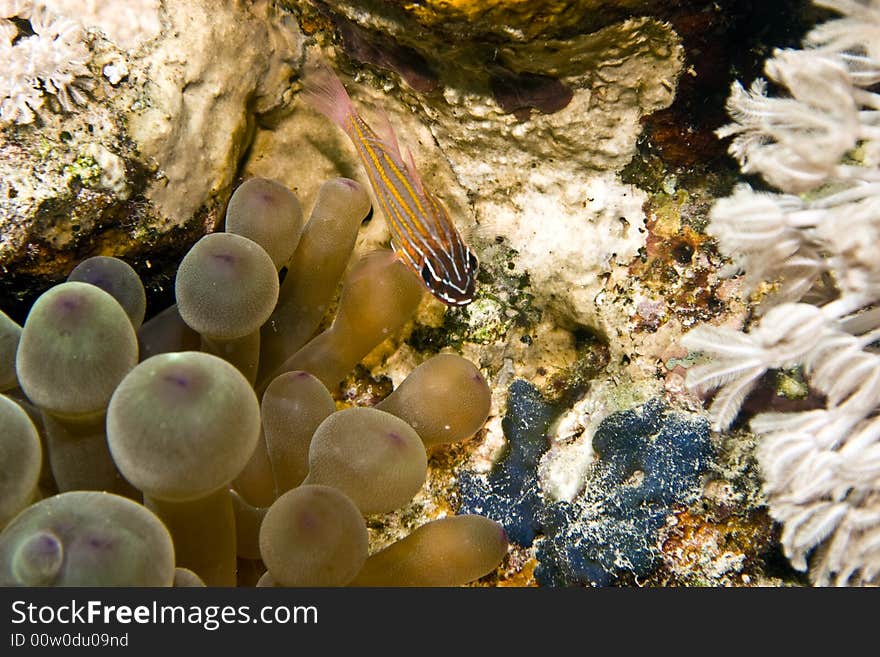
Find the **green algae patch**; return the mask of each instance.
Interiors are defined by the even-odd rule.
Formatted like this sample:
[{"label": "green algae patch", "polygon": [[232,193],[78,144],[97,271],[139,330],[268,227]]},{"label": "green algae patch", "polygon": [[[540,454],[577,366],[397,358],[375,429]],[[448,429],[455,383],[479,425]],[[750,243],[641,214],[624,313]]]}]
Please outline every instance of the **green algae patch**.
[{"label": "green algae patch", "polygon": [[417,325],[407,342],[420,351],[436,351],[447,346],[460,350],[466,343],[482,345],[496,344],[508,338],[514,329],[528,329],[541,320],[541,311],[534,306],[528,273],[515,272],[516,251],[504,245],[504,238],[499,236],[495,243],[484,248],[481,252],[484,262],[481,266],[476,296],[472,303],[462,308],[452,307],[446,308],[440,326]]}]

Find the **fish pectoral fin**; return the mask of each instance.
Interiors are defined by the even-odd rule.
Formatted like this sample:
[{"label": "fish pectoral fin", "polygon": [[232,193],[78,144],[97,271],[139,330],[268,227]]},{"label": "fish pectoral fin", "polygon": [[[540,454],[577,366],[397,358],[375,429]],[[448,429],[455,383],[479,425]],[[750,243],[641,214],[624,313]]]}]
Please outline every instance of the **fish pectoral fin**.
[{"label": "fish pectoral fin", "polygon": [[410,269],[417,273],[421,270],[422,262],[423,262],[420,258],[417,263],[407,249],[397,243],[395,239],[392,239],[390,243],[391,249],[398,260],[399,260]]}]

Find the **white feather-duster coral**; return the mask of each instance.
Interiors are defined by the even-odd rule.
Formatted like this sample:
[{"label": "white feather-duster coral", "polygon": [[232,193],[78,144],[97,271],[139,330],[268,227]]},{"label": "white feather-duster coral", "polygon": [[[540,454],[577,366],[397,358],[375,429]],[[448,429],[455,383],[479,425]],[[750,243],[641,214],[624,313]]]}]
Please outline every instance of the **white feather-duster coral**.
[{"label": "white feather-duster coral", "polygon": [[[0,127],[13,123],[26,124],[33,122],[38,112],[43,110],[47,94],[54,96],[62,109],[69,111],[86,100],[82,90],[86,86],[90,73],[87,67],[90,55],[83,41],[82,28],[78,23],[52,13],[44,4],[15,0],[0,1],[0,61],[4,62],[4,70],[0,78]],[[11,18],[27,20],[33,34],[22,33]]]},{"label": "white feather-duster coral", "polygon": [[690,370],[687,383],[696,390],[719,389],[710,407],[716,429],[723,430],[732,423],[744,399],[767,369],[802,366],[813,390],[825,396],[825,409],[799,413],[768,413],[753,418],[750,427],[762,438],[757,452],[771,513],[783,526],[782,545],[795,568],[807,570],[816,585],[880,584],[880,357],[875,350],[880,338],[880,116],[880,95],[872,89],[880,80],[880,0],[816,0],[816,4],[840,11],[845,17],[818,26],[806,37],[804,50],[776,51],[765,67],[768,77],[789,92],[785,97],[769,97],[763,79],[747,90],[735,83],[727,105],[734,123],[719,130],[719,136],[734,136],[730,149],[746,172],[757,172],[783,193],[761,193],[744,185],[714,206],[708,231],[718,237],[719,246],[744,272],[747,292],[762,282],[774,283],[776,290],[757,309],[758,319],[744,332],[709,326],[698,327],[683,338],[684,346],[709,356],[709,361]]}]

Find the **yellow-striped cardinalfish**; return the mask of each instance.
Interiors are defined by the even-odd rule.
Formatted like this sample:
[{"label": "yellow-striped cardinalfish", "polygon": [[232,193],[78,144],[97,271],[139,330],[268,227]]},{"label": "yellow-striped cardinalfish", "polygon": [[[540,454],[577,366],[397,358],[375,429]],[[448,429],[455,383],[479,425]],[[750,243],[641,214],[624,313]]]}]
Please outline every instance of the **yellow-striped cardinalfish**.
[{"label": "yellow-striped cardinalfish", "polygon": [[407,150],[407,159],[402,157],[396,136],[386,118],[382,136],[373,130],[358,114],[341,81],[327,65],[321,65],[306,77],[304,90],[307,103],[339,125],[351,139],[363,163],[375,195],[384,213],[392,238],[392,247],[398,255],[423,281],[433,295],[448,305],[461,306],[472,302],[475,290],[478,259],[459,234],[441,202],[424,185],[415,167],[411,152]]}]

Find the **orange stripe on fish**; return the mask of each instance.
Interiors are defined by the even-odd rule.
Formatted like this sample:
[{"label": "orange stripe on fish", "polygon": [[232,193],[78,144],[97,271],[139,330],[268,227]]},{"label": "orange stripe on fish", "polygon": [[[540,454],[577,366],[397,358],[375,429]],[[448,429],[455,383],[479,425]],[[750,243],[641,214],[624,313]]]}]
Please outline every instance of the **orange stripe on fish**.
[{"label": "orange stripe on fish", "polygon": [[381,136],[367,124],[354,108],[352,101],[336,74],[327,65],[319,65],[317,70],[306,76],[304,92],[307,102],[342,128],[352,141],[363,164],[379,205],[383,212],[392,236],[392,247],[404,263],[419,276],[433,295],[448,305],[462,306],[472,302],[475,293],[478,259],[461,237],[440,200],[426,189],[416,169],[410,151],[406,160],[402,157],[396,136],[388,123],[385,134]]}]

